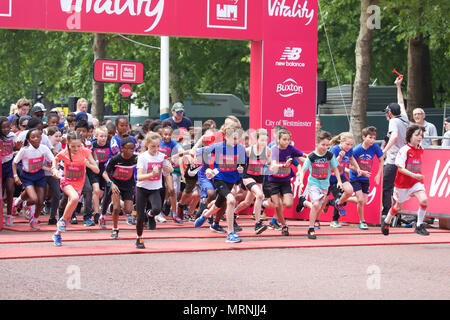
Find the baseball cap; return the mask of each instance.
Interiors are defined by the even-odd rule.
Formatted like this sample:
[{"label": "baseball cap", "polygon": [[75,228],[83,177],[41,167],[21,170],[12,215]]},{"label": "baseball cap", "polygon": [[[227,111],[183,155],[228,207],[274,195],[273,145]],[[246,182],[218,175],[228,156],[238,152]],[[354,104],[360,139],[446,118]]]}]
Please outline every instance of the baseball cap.
[{"label": "baseball cap", "polygon": [[172,110],[175,111],[184,111],[184,106],[181,102],[177,102],[172,106]]},{"label": "baseball cap", "polygon": [[30,113],[31,114],[33,114],[37,112],[45,112],[46,110],[45,106],[41,103],[37,103],[31,108]]},{"label": "baseball cap", "polygon": [[394,115],[400,115],[401,113],[401,109],[399,104],[397,103],[390,103],[384,110],[383,109],[384,113],[390,112]]},{"label": "baseball cap", "polygon": [[450,116],[446,118],[445,117],[445,122],[446,122],[450,123]]},{"label": "baseball cap", "polygon": [[75,121],[80,121],[78,120],[86,119],[87,121],[88,117],[87,113],[83,112],[78,112],[75,117]]}]

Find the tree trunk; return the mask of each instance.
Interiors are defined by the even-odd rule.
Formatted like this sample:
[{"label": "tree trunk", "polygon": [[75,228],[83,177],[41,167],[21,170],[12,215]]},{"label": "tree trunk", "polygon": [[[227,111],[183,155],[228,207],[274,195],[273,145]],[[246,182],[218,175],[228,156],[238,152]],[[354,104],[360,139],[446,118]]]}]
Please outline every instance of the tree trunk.
[{"label": "tree trunk", "polygon": [[[92,103],[91,112],[94,118],[97,118],[101,123],[104,118],[104,83],[93,80],[92,93]],[[94,61],[97,59],[101,59],[105,58],[105,52],[106,46],[105,35],[103,34],[95,33],[94,36],[93,47],[94,57]]]},{"label": "tree trunk", "polygon": [[355,49],[356,73],[353,92],[353,96],[351,110],[351,117],[350,130],[353,134],[355,138],[355,144],[361,142],[362,139],[361,134],[362,129],[366,126],[366,114],[368,99],[368,89],[370,81],[370,65],[371,53],[370,53],[373,36],[373,28],[369,28],[367,22],[370,16],[368,12],[368,7],[376,3],[376,0],[362,0],[361,3],[360,26],[360,30]]},{"label": "tree trunk", "polygon": [[430,107],[434,105],[432,94],[431,70],[429,50],[428,46],[424,43],[423,35],[419,35],[408,40],[408,72],[407,95],[407,112],[412,120],[412,112],[415,108]]}]

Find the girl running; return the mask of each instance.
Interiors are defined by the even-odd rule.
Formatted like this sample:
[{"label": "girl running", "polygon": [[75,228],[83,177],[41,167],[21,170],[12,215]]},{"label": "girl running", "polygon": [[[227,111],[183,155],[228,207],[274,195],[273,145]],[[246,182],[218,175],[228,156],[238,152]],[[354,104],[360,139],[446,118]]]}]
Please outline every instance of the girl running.
[{"label": "girl running", "polygon": [[[121,209],[121,198],[124,203],[124,210],[125,214],[132,214],[133,206],[134,190],[136,182],[135,179],[134,172],[137,162],[137,157],[134,153],[135,145],[134,141],[129,137],[128,137],[121,140],[121,152],[110,159],[106,167],[105,173],[103,175],[106,182],[112,193],[112,197],[113,209],[112,213],[113,223],[111,238],[118,239],[119,230],[118,225],[118,220]],[[105,229],[105,217],[103,214],[100,218],[100,226]]]},{"label": "girl running", "polygon": [[258,129],[255,134],[256,141],[254,145],[252,145],[246,149],[247,161],[243,178],[243,184],[248,191],[245,199],[236,207],[235,212],[237,214],[246,208],[248,208],[254,200],[254,214],[256,223],[255,226],[255,233],[259,234],[263,232],[267,229],[267,225],[265,225],[261,219],[261,205],[264,198],[264,194],[262,188],[264,168],[265,165],[270,165],[271,151],[267,146],[268,142],[268,134],[266,129]]},{"label": "girl running", "polygon": [[[27,205],[31,207],[30,220],[30,225],[32,229],[39,230],[38,218],[42,209],[44,198],[44,190],[46,183],[44,169],[48,171],[48,167],[45,167],[45,163],[49,161],[53,161],[54,157],[51,151],[45,145],[41,145],[41,131],[37,128],[28,130],[24,145],[14,158],[12,165],[12,169],[15,183],[20,186],[23,186]],[[17,198],[19,202],[23,200],[23,195]],[[18,164],[21,160],[22,164],[22,167],[18,169]]]},{"label": "girl running", "polygon": [[[289,235],[288,227],[282,212],[283,208],[291,208],[293,205],[293,199],[291,182],[291,178],[295,176],[291,168],[292,161],[295,157],[299,162],[302,161],[303,152],[291,145],[291,133],[284,129],[278,130],[277,145],[273,146],[271,150],[272,154],[272,161],[269,167],[272,172],[268,178],[271,200],[275,207],[275,213],[276,219],[282,223],[281,234],[287,236]],[[301,165],[298,164],[297,176],[301,173]],[[269,225],[269,227],[274,228],[273,226]]]},{"label": "girl running", "polygon": [[[86,177],[86,168],[91,169],[94,173],[98,173],[99,169],[97,164],[93,158],[91,151],[82,146],[83,137],[79,132],[73,131],[69,131],[67,135],[67,148],[57,154],[52,163],[52,174],[61,181],[61,188],[67,198],[67,203],[65,207],[63,215],[57,222],[57,229],[53,236],[55,246],[62,246],[61,233],[66,231],[67,222],[76,208],[83,189]],[[58,168],[61,160],[64,165],[64,176],[62,176]]]},{"label": "girl running", "polygon": [[153,218],[160,213],[162,204],[160,190],[162,187],[162,172],[169,174],[173,172],[173,168],[165,155],[158,151],[160,144],[161,136],[158,134],[153,132],[149,132],[144,139],[144,147],[148,150],[138,155],[137,163],[136,203],[137,216],[136,227],[137,236],[136,245],[137,248],[141,249],[145,248],[143,236],[142,238],[147,203],[149,202],[151,206],[151,211],[148,212]]},{"label": "girl running", "polygon": [[407,144],[400,149],[396,157],[395,163],[398,169],[394,184],[394,190],[393,197],[395,202],[385,219],[382,221],[381,230],[384,235],[389,235],[390,224],[393,218],[401,209],[403,203],[407,201],[413,196],[417,198],[419,202],[419,208],[417,212],[417,222],[415,232],[420,235],[429,235],[429,233],[425,228],[423,221],[425,216],[428,203],[428,200],[423,182],[425,176],[421,173],[423,148],[420,145],[424,136],[425,128],[418,125],[412,125],[408,127],[406,134],[406,140]]}]

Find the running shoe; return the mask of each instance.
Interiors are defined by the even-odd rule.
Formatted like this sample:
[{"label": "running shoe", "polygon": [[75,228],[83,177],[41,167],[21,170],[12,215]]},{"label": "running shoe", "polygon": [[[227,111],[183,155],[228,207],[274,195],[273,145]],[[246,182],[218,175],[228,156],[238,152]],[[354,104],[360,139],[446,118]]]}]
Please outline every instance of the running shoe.
[{"label": "running shoe", "polygon": [[298,203],[296,207],[296,212],[301,212],[304,208],[304,203],[306,200],[306,199],[303,195],[299,197],[299,199]]},{"label": "running shoe", "polygon": [[26,204],[25,204],[23,209],[24,211],[24,215],[25,219],[29,220],[30,218],[31,220],[32,214],[32,210],[31,206],[29,206]]},{"label": "running shoe", "polygon": [[85,228],[86,227],[88,227],[95,226],[95,225],[94,221],[90,220],[90,218],[84,218],[83,220]]},{"label": "running shoe", "polygon": [[64,218],[60,218],[57,223],[57,227],[58,231],[62,232],[66,232],[66,228],[67,222]]},{"label": "running shoe", "polygon": [[215,232],[222,233],[226,233],[226,230],[217,223],[213,223],[212,225],[211,223],[210,230],[211,230]]},{"label": "running shoe", "polygon": [[317,238],[315,234],[314,228],[309,228],[308,231],[308,236],[307,234],[308,239],[315,239]]},{"label": "running shoe", "polygon": [[268,228],[267,225],[265,225],[262,221],[258,221],[255,225],[255,234],[260,234],[266,230]]},{"label": "running shoe", "polygon": [[99,213],[95,213],[94,216],[94,218],[93,219],[95,224],[99,224],[100,213],[99,215]]},{"label": "running shoe", "polygon": [[345,204],[343,203],[341,204],[336,204],[335,206],[341,216],[345,216],[346,215]]},{"label": "running shoe", "polygon": [[110,238],[114,239],[118,239],[119,229],[114,229],[116,230],[112,230],[112,232],[110,236]]},{"label": "running shoe", "polygon": [[230,233],[229,233],[226,239],[226,242],[233,243],[238,243],[242,241],[242,239],[238,237],[238,235],[234,232]]},{"label": "running shoe", "polygon": [[39,221],[39,220],[33,217],[30,221],[29,223],[31,228],[31,229],[36,230],[40,230]]},{"label": "running shoe", "polygon": [[70,219],[70,224],[78,224],[77,217],[76,216],[72,216],[71,221]]},{"label": "running shoe", "polygon": [[281,226],[279,225],[278,221],[274,220],[276,221],[271,221],[269,225],[269,228],[275,230],[281,230]]},{"label": "running shoe", "polygon": [[320,229],[320,221],[319,220],[315,220],[314,227],[316,229]]},{"label": "running shoe", "polygon": [[136,222],[134,220],[134,216],[131,214],[127,214],[126,217],[126,223],[129,225],[136,225]]},{"label": "running shoe", "polygon": [[204,216],[200,216],[200,217],[196,219],[194,223],[194,227],[196,227],[196,228],[200,227],[204,224],[205,220],[206,220]]},{"label": "running shoe", "polygon": [[289,236],[288,226],[286,225],[285,224],[282,228],[281,234],[284,236]]},{"label": "running shoe", "polygon": [[136,241],[136,248],[140,249],[144,249],[145,247],[144,243],[144,239],[142,238],[137,238]]},{"label": "running shoe", "polygon": [[387,223],[383,220],[382,219],[381,226],[381,230],[382,234],[386,236],[389,235],[389,230],[391,225],[388,223]]},{"label": "running shoe", "polygon": [[420,235],[427,236],[429,235],[429,232],[425,229],[425,225],[424,223],[420,224],[422,225],[416,226],[415,230],[415,234],[416,233]]},{"label": "running shoe", "polygon": [[364,230],[368,230],[368,226],[366,222],[365,221],[361,221],[363,222],[360,222],[359,227],[360,229]]},{"label": "running shoe", "polygon": [[55,246],[62,246],[61,235],[56,233],[54,233],[52,237]]},{"label": "running shoe", "polygon": [[330,224],[331,227],[336,228],[340,228],[343,226],[337,221],[331,221]]},{"label": "running shoe", "polygon": [[172,214],[172,218],[174,222],[179,224],[183,224],[183,220],[179,218],[176,214]]},{"label": "running shoe", "polygon": [[155,218],[156,221],[160,223],[164,223],[167,222],[167,218],[166,220],[163,214],[164,213],[159,213]]},{"label": "running shoe", "polygon": [[7,214],[6,219],[5,225],[8,226],[13,226],[13,217],[12,215],[8,215]]},{"label": "running shoe", "polygon": [[56,225],[57,223],[57,219],[54,217],[50,217],[48,221],[48,225]]},{"label": "running shoe", "polygon": [[99,218],[99,226],[101,229],[105,229],[106,227],[106,220],[104,216],[102,214]]}]

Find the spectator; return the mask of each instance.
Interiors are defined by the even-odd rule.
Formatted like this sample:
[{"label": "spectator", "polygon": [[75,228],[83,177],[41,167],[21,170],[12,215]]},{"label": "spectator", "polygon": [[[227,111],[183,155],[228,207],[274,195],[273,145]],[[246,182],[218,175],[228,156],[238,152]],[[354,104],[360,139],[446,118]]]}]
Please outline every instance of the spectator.
[{"label": "spectator", "polygon": [[19,118],[28,114],[28,112],[30,109],[31,105],[31,101],[27,99],[23,98],[22,98],[18,100],[16,104],[17,108],[17,112],[7,117],[11,124],[14,118]]},{"label": "spectator", "polygon": [[430,139],[426,137],[433,136],[437,136],[437,130],[434,124],[425,121],[426,114],[422,108],[417,108],[413,110],[413,116],[415,124],[419,125],[425,128],[424,137],[421,143],[422,148],[423,147],[427,147],[431,145],[437,146],[438,144],[438,139]]},{"label": "spectator", "polygon": [[76,106],[77,110],[74,112],[77,114],[80,112],[85,112],[88,118],[87,122],[92,123],[93,121],[93,116],[87,112],[88,110],[88,101],[84,98],[79,98]]},{"label": "spectator", "polygon": [[385,156],[383,175],[383,186],[382,201],[383,207],[382,212],[382,216],[387,216],[392,205],[392,197],[395,179],[397,171],[397,167],[395,164],[395,159],[398,152],[406,143],[406,131],[409,124],[409,120],[406,112],[401,85],[403,79],[402,77],[398,77],[395,82],[397,89],[397,103],[390,103],[384,110],[386,117],[389,122],[388,133],[387,138],[389,139],[383,149],[383,153]]},{"label": "spectator", "polygon": [[444,126],[446,131],[444,135],[444,138],[448,138],[442,140],[442,146],[445,147],[450,147],[450,116],[444,120]]},{"label": "spectator", "polygon": [[189,128],[193,126],[192,122],[189,118],[184,116],[184,105],[180,102],[176,102],[172,107],[171,112],[172,110],[172,117],[168,119],[170,120],[174,129],[180,128],[184,128],[189,131]]},{"label": "spectator", "polygon": [[37,102],[39,103],[33,104],[35,105],[31,108],[30,113],[31,117],[37,118],[43,121],[44,113],[46,110],[45,106],[41,103]]}]

